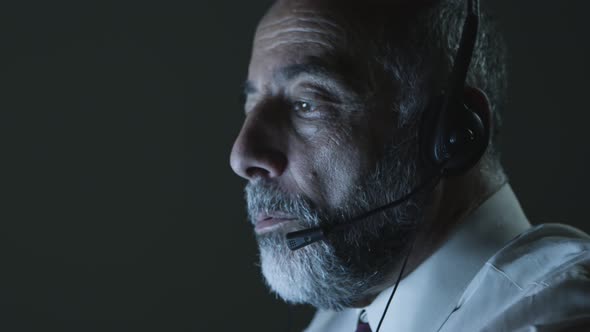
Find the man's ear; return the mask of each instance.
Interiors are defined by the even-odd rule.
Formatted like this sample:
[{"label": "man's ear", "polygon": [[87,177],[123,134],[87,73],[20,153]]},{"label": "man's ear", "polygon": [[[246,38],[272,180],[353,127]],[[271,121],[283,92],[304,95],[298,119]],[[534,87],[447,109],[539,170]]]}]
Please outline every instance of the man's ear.
[{"label": "man's ear", "polygon": [[477,88],[469,86],[466,86],[464,90],[464,94],[463,98],[464,102],[470,110],[474,112],[479,116],[482,121],[484,128],[484,133],[486,133],[488,141],[489,141],[494,130],[493,125],[493,116],[491,108],[490,102],[485,92]]}]

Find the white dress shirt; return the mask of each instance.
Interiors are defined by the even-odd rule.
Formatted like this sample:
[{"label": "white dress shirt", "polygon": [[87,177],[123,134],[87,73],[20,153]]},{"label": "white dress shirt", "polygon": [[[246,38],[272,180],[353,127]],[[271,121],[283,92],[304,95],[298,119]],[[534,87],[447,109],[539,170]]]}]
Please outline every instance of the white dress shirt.
[{"label": "white dress shirt", "polygon": [[[509,185],[505,185],[470,215],[438,250],[410,274],[401,281],[381,327],[380,332],[437,332],[516,331],[520,332],[551,331],[590,331],[590,236],[570,226],[555,224],[547,224],[531,227]],[[367,308],[347,309],[339,312],[319,310],[305,332],[355,332],[360,311],[365,310],[372,332],[376,330],[392,288],[384,290]]]}]

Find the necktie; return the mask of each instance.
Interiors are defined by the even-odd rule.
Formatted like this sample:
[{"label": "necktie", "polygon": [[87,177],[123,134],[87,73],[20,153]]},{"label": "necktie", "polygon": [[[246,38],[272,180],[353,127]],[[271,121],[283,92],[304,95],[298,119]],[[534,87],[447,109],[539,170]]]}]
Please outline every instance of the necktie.
[{"label": "necktie", "polygon": [[359,316],[356,332],[372,332],[372,331],[368,323],[368,321],[366,315],[366,311],[364,310],[362,310]]}]

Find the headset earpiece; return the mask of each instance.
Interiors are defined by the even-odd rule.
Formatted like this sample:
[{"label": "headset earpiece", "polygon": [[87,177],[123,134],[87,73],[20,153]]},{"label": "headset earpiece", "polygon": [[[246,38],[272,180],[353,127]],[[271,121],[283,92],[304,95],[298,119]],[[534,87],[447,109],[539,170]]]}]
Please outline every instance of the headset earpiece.
[{"label": "headset earpiece", "polygon": [[434,99],[424,113],[422,120],[420,136],[421,137],[420,148],[425,164],[441,171],[442,175],[461,175],[474,167],[484,154],[488,146],[490,125],[488,117],[482,117],[465,103],[466,90],[465,85],[467,74],[476,42],[479,20],[479,4],[477,0],[469,0],[467,4],[467,15],[464,25],[459,46],[446,90],[439,96]]},{"label": "headset earpiece", "polygon": [[439,113],[442,118],[435,122],[437,128],[434,128],[430,148],[425,151],[430,151],[430,158],[434,165],[441,167],[443,175],[459,175],[463,174],[475,166],[485,152],[487,148],[489,140],[489,124],[486,117],[482,118],[465,103],[454,105],[455,112],[445,112]]}]

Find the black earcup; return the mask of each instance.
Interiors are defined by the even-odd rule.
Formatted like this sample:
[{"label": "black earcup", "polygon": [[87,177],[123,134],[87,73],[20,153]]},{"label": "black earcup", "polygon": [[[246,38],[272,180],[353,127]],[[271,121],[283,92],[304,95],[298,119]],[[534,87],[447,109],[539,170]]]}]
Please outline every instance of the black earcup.
[{"label": "black earcup", "polygon": [[421,151],[423,162],[435,169],[440,169],[443,175],[461,175],[474,167],[486,151],[489,141],[489,123],[484,123],[479,115],[464,104],[450,105],[451,109],[444,110],[443,101],[444,96],[440,96],[433,101],[423,115],[420,136]]},{"label": "black earcup", "polygon": [[447,86],[442,88],[443,93],[432,101],[423,114],[420,134],[421,154],[425,165],[439,171],[444,175],[460,175],[465,173],[477,163],[486,151],[489,141],[490,122],[488,117],[482,118],[465,104],[464,98],[468,71],[477,39],[479,20],[479,1],[473,0],[467,2],[467,15],[462,29],[461,38]]}]

